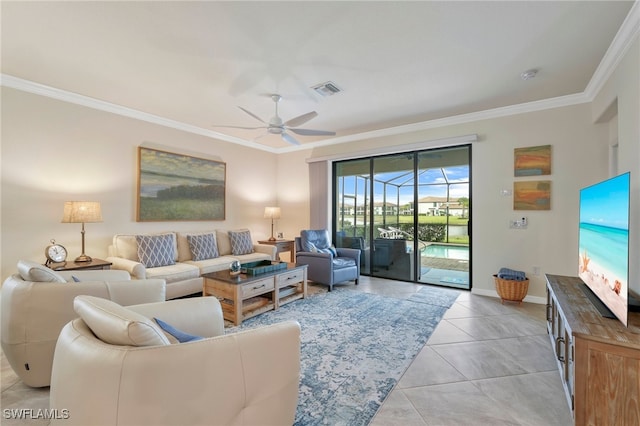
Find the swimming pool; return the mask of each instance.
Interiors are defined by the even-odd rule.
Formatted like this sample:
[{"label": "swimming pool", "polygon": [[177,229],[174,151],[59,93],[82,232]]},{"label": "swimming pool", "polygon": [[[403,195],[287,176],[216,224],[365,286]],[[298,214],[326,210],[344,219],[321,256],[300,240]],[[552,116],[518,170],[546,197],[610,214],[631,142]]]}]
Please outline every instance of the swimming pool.
[{"label": "swimming pool", "polygon": [[441,244],[430,244],[421,250],[421,256],[443,258],[450,259],[465,260],[469,260],[469,246]]}]

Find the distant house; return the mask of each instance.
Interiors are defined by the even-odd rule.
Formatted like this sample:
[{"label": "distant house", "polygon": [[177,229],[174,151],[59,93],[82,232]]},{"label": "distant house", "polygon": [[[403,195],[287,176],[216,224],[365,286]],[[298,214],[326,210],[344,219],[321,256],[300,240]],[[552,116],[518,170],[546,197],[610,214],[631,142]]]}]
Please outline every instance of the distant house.
[{"label": "distant house", "polygon": [[355,209],[353,205],[349,205],[348,204],[344,205],[341,205],[339,206],[340,210],[339,214],[342,215],[349,216],[353,216],[355,211]]},{"label": "distant house", "polygon": [[385,215],[387,216],[392,215],[396,215],[398,212],[398,205],[388,202],[384,203],[382,202],[378,202],[373,204],[374,215]]},{"label": "distant house", "polygon": [[463,216],[466,210],[466,209],[457,199],[451,198],[448,201],[446,197],[439,197],[427,196],[429,197],[424,197],[418,200],[418,214],[433,216],[444,216],[446,215]]},{"label": "distant house", "polygon": [[[432,216],[446,216],[444,215],[462,216],[467,212],[467,208],[456,199],[451,199],[447,201],[446,197],[424,197],[419,200],[418,205],[418,214]],[[414,212],[413,203],[408,203],[401,206],[388,202],[379,202],[373,204],[374,215],[383,215],[387,216],[396,215],[413,215]],[[369,213],[365,211],[365,206],[361,204],[354,207],[353,205],[344,205],[340,206],[340,214],[346,216],[361,216]],[[367,205],[367,209],[371,206]]]}]

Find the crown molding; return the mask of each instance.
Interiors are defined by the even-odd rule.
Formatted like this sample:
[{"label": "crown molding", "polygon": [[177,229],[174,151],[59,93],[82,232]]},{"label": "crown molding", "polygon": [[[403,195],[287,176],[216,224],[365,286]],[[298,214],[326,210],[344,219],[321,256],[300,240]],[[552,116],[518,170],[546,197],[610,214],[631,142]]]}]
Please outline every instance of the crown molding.
[{"label": "crown molding", "polygon": [[293,151],[313,147],[327,146],[366,139],[370,139],[422,131],[437,128],[496,118],[574,105],[589,102],[585,95],[581,93],[525,103],[465,114],[400,126],[388,128],[328,139],[298,147],[283,148],[283,150]]},{"label": "crown molding", "polygon": [[276,149],[253,142],[178,121],[169,119],[134,109],[78,94],[5,74],[0,74],[0,86],[4,86],[34,94],[115,114],[179,130],[252,148],[270,152],[277,153]]},{"label": "crown molding", "polygon": [[346,160],[396,153],[400,153],[428,149],[463,145],[478,142],[479,138],[477,134],[470,134],[458,136],[434,139],[406,144],[380,147],[363,150],[346,154],[340,154],[317,157],[307,158],[305,162],[310,163],[325,161]]},{"label": "crown molding", "polygon": [[609,47],[587,86],[584,92],[589,101],[593,100],[617,67],[632,45],[634,40],[640,33],[640,2],[635,0],[632,7]]}]

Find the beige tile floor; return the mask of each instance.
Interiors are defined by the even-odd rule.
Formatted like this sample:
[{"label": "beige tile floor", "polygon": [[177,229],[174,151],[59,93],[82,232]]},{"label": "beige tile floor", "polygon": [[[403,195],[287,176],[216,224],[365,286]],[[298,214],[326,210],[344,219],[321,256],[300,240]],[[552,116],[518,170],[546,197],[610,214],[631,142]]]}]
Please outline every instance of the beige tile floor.
[{"label": "beige tile floor", "polygon": [[[499,299],[474,295],[468,292],[463,292],[447,313],[424,348],[417,356],[371,422],[373,426],[400,425],[404,426],[439,425],[502,425],[561,426],[573,424],[545,327],[545,310],[544,305],[500,303]],[[48,420],[20,420],[6,418],[5,409],[48,409],[48,388],[34,389],[24,385],[17,377],[2,354],[1,391],[2,425],[48,425]],[[351,289],[399,298],[407,298],[419,289],[421,285],[362,276],[358,286],[347,284]],[[312,291],[324,290],[315,286],[311,286]]]}]

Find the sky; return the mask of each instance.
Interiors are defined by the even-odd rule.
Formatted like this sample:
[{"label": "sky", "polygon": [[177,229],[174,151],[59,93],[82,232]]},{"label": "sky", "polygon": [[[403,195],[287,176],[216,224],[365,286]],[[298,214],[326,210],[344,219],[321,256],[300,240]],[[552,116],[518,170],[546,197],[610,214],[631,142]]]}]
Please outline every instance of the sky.
[{"label": "sky", "polygon": [[580,222],[622,229],[628,229],[629,207],[629,187],[630,185],[629,172],[580,190]]},{"label": "sky", "polygon": [[[440,169],[429,169],[420,174],[419,181],[420,186],[419,193],[419,198],[430,196],[446,197],[446,180]],[[390,181],[395,184],[402,184],[400,191],[400,205],[406,204],[413,200],[413,180],[410,173],[404,171],[393,173],[382,173],[376,175],[376,181]],[[469,166],[445,167],[445,172],[450,183],[461,182],[467,183],[469,180]],[[468,190],[468,185],[452,185],[450,188],[450,198],[469,197]],[[344,194],[348,195],[355,195],[355,178],[349,178],[345,180]],[[387,201],[395,203],[397,199],[395,185],[387,187]],[[377,182],[374,191],[376,202],[382,201],[383,193],[383,183]],[[364,199],[364,179],[358,179],[359,205]]]}]

